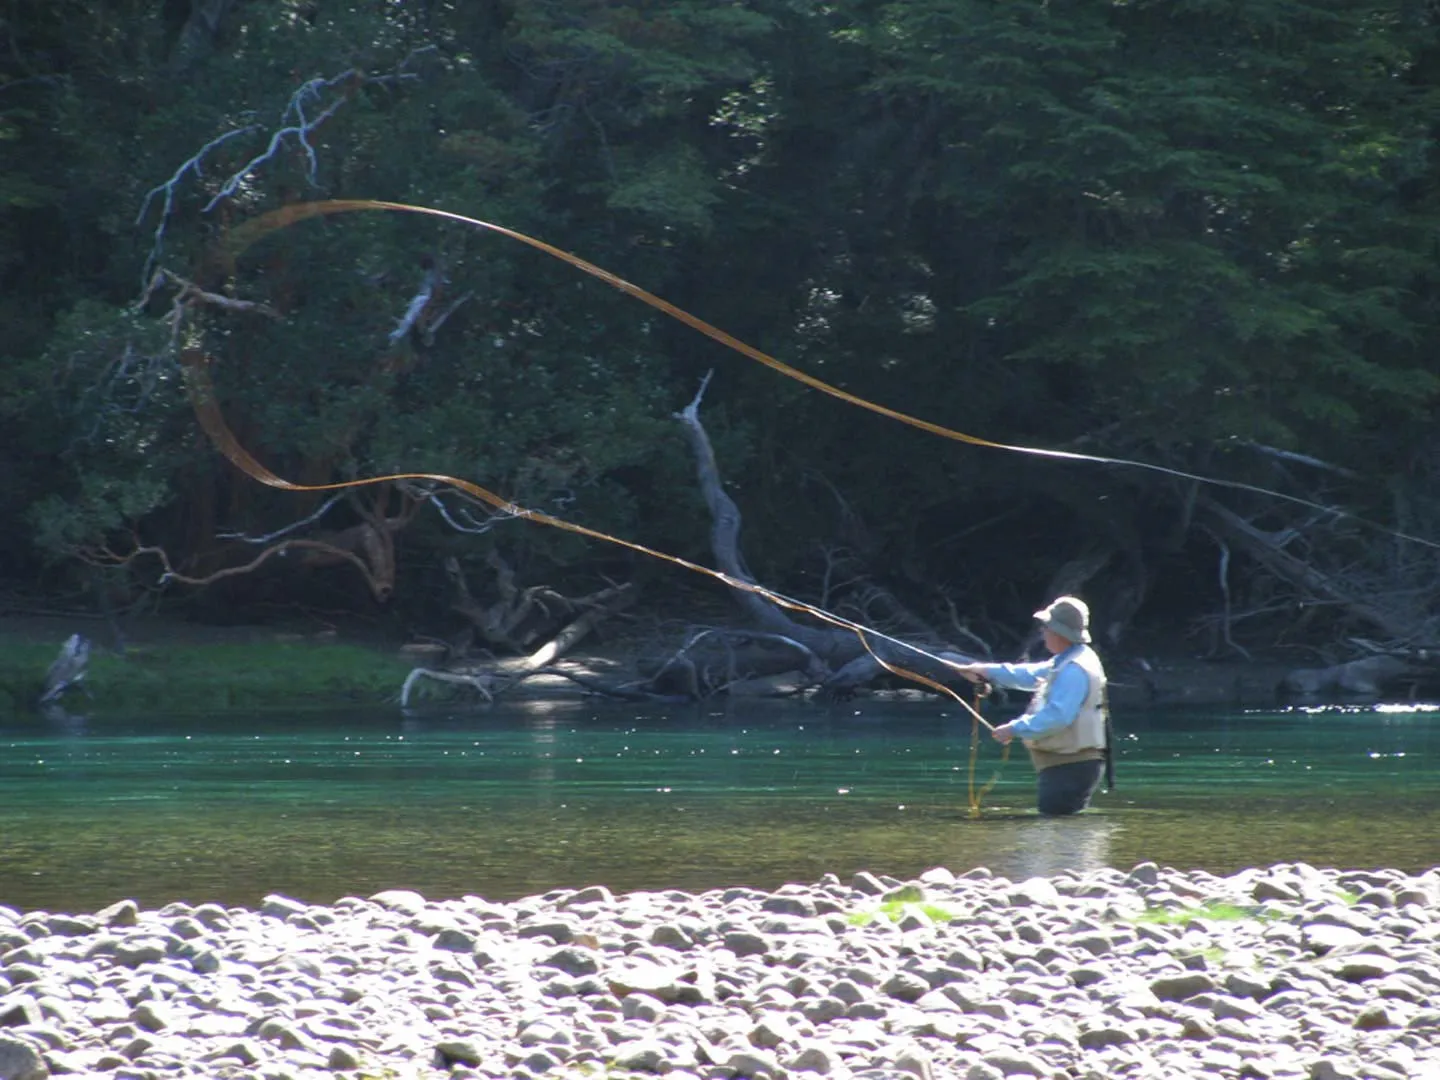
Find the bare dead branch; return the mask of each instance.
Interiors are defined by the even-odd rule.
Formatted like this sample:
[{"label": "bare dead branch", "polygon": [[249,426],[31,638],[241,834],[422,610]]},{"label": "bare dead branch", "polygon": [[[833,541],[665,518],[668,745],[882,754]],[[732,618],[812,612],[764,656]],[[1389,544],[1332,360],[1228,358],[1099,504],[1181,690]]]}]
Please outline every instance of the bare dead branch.
[{"label": "bare dead branch", "polygon": [[[1338,572],[1318,566],[1290,550],[1299,536],[1297,530],[1264,531],[1217,502],[1202,497],[1200,505],[1208,517],[1208,526],[1212,533],[1248,556],[1267,572],[1294,590],[1301,605],[1307,608],[1333,606],[1379,629],[1389,638],[1399,641],[1413,641],[1426,632],[1427,619],[1422,607],[1388,604],[1382,591],[1373,582],[1343,570]],[[1317,523],[1313,521],[1306,526],[1312,529]]]},{"label": "bare dead branch", "polygon": [[1354,478],[1358,475],[1354,471],[1305,454],[1273,447],[1248,440],[1238,440],[1239,444],[1261,453],[1281,460],[1300,464],[1326,471],[1348,478]]},{"label": "bare dead branch", "polygon": [[487,517],[483,520],[476,520],[469,508],[462,507],[452,511],[437,491],[430,496],[430,500],[444,521],[457,531],[472,534],[483,534],[505,521],[515,520],[517,515],[500,511],[461,491],[449,491],[447,495],[484,512]]},{"label": "bare dead branch", "polygon": [[204,306],[213,307],[233,313],[258,314],[277,320],[281,318],[279,312],[262,302],[244,300],[205,290],[187,279],[162,267],[152,274],[142,295],[135,306],[137,310],[144,307],[163,286],[170,285],[177,289],[171,300],[171,307],[162,320],[170,329],[170,352],[177,355],[180,350],[180,334],[187,318],[193,309]]},{"label": "bare dead branch", "polygon": [[[264,151],[254,156],[229,176],[202,209],[202,213],[209,213],[224,200],[232,196],[253,172],[276,157],[287,143],[293,140],[306,158],[306,181],[318,188],[318,157],[311,139],[315,132],[345,104],[359,87],[369,84],[388,85],[420,77],[406,69],[420,55],[436,51],[436,46],[425,46],[411,51],[391,72],[383,74],[367,73],[351,68],[328,78],[317,77],[306,81],[291,94],[280,116],[280,127],[273,132]],[[162,198],[161,211],[141,280],[148,282],[163,253],[166,228],[173,213],[177,190],[188,173],[203,178],[203,164],[210,154],[229,140],[263,130],[261,124],[251,123],[229,130],[209,141],[177,168],[170,178],[147,192],[136,220],[137,227],[143,222],[156,197]],[[328,92],[336,92],[336,96],[312,115],[307,111],[322,104]]]},{"label": "bare dead branch", "polygon": [[400,691],[399,702],[402,708],[409,706],[410,697],[417,682],[423,678],[454,685],[464,685],[476,690],[489,704],[494,702],[494,681],[491,676],[484,674],[471,674],[423,668],[416,668],[411,671],[404,682]]},{"label": "bare dead branch", "polygon": [[1212,532],[1212,536],[1219,547],[1220,555],[1217,572],[1223,599],[1223,612],[1221,626],[1223,639],[1230,648],[1238,652],[1248,660],[1252,659],[1250,653],[1234,641],[1231,629],[1231,614],[1232,602],[1229,578],[1229,572],[1231,553],[1227,544]]},{"label": "bare dead branch", "polygon": [[420,287],[411,300],[403,317],[388,337],[389,343],[394,346],[409,335],[431,302],[443,278],[443,273],[437,261],[423,276]]},{"label": "bare dead branch", "polygon": [[475,291],[471,290],[465,293],[448,306],[443,312],[425,324],[423,331],[423,339],[427,345],[433,345],[436,336],[445,323],[460,307],[476,295]]},{"label": "bare dead branch", "polygon": [[250,124],[225,132],[203,145],[195,154],[180,165],[168,180],[150,189],[145,196],[135,222],[136,227],[142,224],[156,195],[164,195],[160,215],[153,238],[152,247],[147,257],[142,275],[142,281],[149,282],[162,253],[164,234],[174,208],[177,187],[187,174],[193,171],[197,178],[203,177],[203,160],[214,150],[231,139],[260,130],[260,125]]},{"label": "bare dead branch", "polygon": [[957,635],[976,644],[980,651],[980,655],[989,658],[993,656],[993,652],[989,644],[968,628],[960,618],[956,607],[952,599],[948,596],[941,596],[946,609],[950,626]]},{"label": "bare dead branch", "polygon": [[121,555],[109,551],[80,553],[81,558],[96,564],[111,567],[127,566],[146,556],[159,560],[163,571],[156,583],[162,586],[171,582],[200,587],[231,577],[253,572],[273,558],[298,551],[309,555],[312,565],[324,565],[334,563],[348,563],[358,570],[377,599],[386,599],[393,588],[393,579],[386,581],[383,576],[383,567],[374,567],[354,551],[332,543],[309,539],[289,539],[266,548],[247,563],[226,567],[201,577],[181,573],[174,568],[167,552],[159,546],[138,545],[129,553]]},{"label": "bare dead branch", "polygon": [[325,91],[363,81],[365,76],[352,68],[326,79],[317,77],[307,81],[293,93],[281,115],[282,126],[293,114],[298,122],[278,128],[272,135],[266,149],[236,170],[203,208],[202,213],[209,213],[222,201],[234,194],[244,180],[261,165],[274,158],[288,137],[294,137],[307,159],[306,179],[313,186],[318,187],[318,160],[310,138],[317,128],[336,113],[348,100],[348,94],[342,93],[312,118],[306,116],[306,106],[319,103]]},{"label": "bare dead branch", "polygon": [[266,544],[306,526],[318,521],[346,496],[345,492],[340,492],[328,499],[316,510],[308,516],[265,535],[256,537],[238,532],[221,532],[216,535],[221,539],[234,540],[250,544]]}]

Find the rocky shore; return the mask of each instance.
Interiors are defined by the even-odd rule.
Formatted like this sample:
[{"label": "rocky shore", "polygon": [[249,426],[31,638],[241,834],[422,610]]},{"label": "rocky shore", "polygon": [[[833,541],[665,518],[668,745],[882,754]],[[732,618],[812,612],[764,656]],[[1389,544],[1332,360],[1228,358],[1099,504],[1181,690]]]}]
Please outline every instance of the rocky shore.
[{"label": "rocky shore", "polygon": [[1141,866],[1012,882],[977,868],[958,877],[936,868],[910,884],[866,874],[777,889],[615,894],[602,887],[557,891],[503,905],[475,897],[432,902],[402,889],[319,907],[272,895],[256,910],[176,903],[151,912],[125,900],[89,916],[0,909],[0,1080],[33,1080],[49,1075],[144,1080],[172,1077],[591,1077],[766,1078],[819,1076],[855,1080],[1162,1077],[1357,1078],[1440,1077],[1440,872],[1335,872],[1290,863],[1221,877]]}]

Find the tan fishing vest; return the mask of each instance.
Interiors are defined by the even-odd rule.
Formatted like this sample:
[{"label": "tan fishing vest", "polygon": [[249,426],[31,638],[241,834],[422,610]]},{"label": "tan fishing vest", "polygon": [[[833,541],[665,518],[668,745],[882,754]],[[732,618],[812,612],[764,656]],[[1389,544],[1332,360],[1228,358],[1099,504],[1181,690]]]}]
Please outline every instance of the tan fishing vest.
[{"label": "tan fishing vest", "polygon": [[1106,744],[1105,724],[1106,716],[1106,676],[1098,655],[1091,648],[1082,647],[1058,666],[1033,696],[1025,715],[1037,712],[1046,705],[1053,680],[1063,668],[1072,664],[1084,670],[1088,678],[1089,689],[1075,720],[1067,726],[1024,741],[1036,770],[1073,761],[1096,760],[1103,757]]}]

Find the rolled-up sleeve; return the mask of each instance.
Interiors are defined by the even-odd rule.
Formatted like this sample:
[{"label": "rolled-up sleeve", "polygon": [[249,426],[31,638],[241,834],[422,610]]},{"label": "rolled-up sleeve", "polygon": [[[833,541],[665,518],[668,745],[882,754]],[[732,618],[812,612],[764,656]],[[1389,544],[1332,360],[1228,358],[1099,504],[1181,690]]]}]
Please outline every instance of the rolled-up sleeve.
[{"label": "rolled-up sleeve", "polygon": [[1089,692],[1089,678],[1085,671],[1076,664],[1067,664],[1054,676],[1045,705],[1032,715],[1018,719],[1011,724],[1014,733],[1026,738],[1033,738],[1066,726],[1074,722]]}]

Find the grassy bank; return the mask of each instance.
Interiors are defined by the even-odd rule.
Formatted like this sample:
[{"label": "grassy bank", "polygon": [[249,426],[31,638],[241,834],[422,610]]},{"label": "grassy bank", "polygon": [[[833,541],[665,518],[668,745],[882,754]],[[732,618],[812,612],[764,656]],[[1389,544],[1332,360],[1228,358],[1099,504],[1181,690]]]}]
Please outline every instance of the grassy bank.
[{"label": "grassy bank", "polygon": [[[67,692],[63,704],[73,712],[102,712],[139,710],[181,712],[383,701],[395,697],[412,664],[377,649],[332,642],[258,640],[241,643],[174,643],[133,645],[121,655],[95,648],[83,684]],[[30,711],[39,694],[45,673],[60,647],[58,642],[21,642],[0,640],[0,712],[15,714]]]}]

